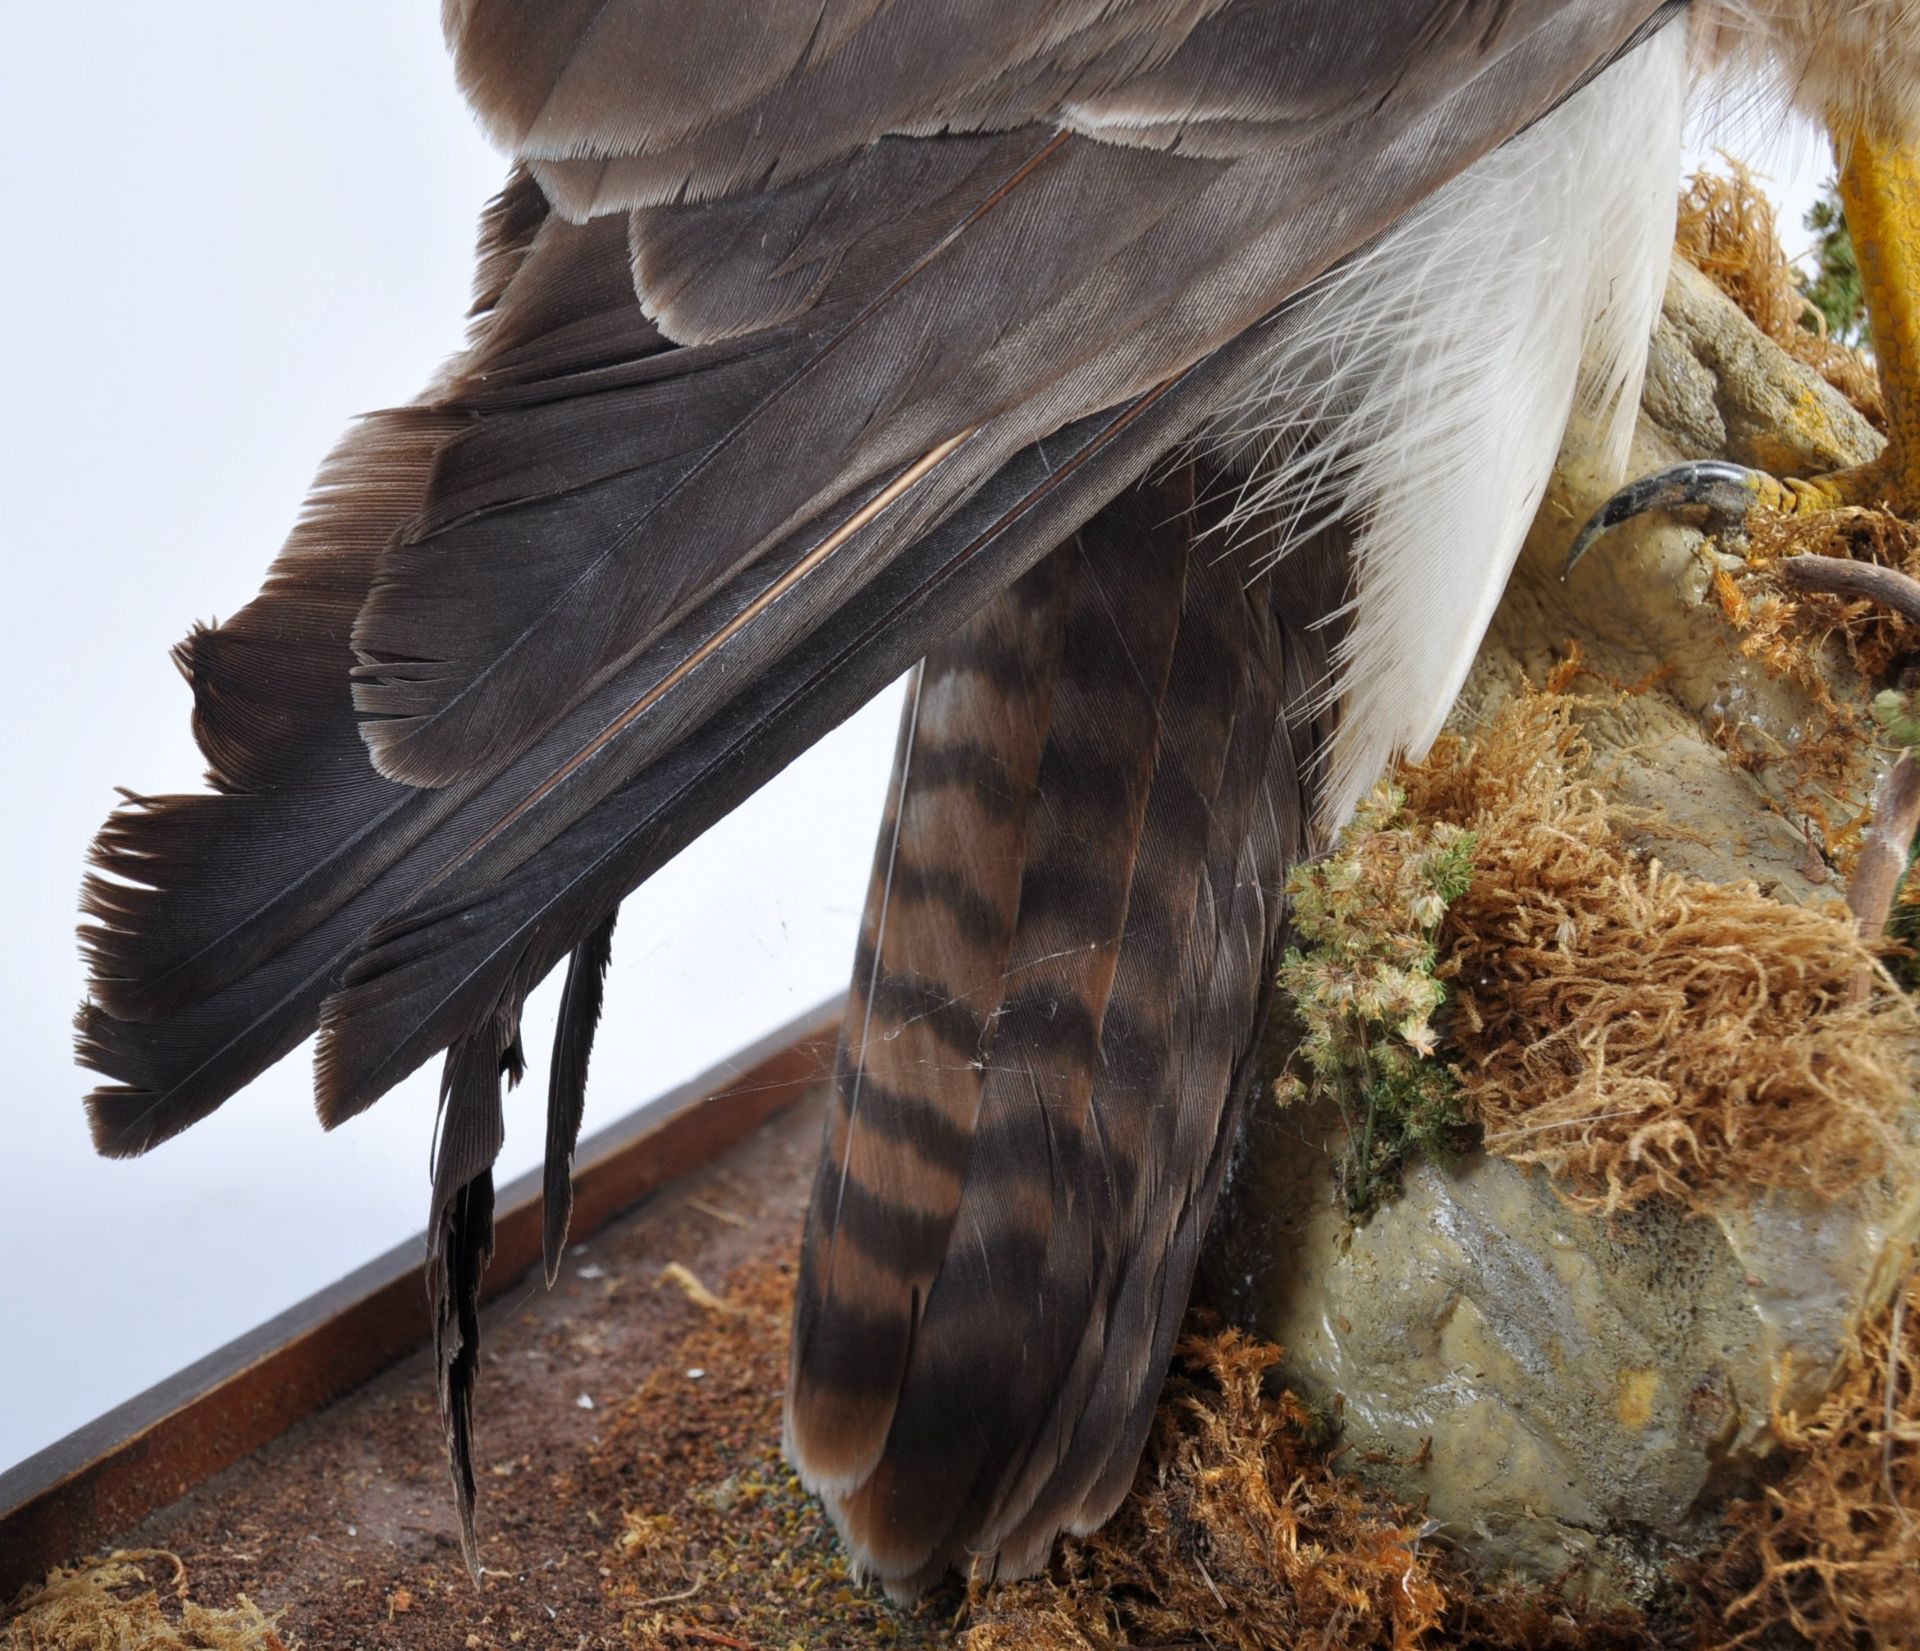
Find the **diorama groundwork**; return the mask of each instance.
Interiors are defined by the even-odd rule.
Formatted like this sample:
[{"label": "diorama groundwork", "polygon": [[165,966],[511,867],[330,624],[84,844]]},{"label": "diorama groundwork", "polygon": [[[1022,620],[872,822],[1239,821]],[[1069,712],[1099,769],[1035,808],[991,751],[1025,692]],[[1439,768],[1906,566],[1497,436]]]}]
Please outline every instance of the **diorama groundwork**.
[{"label": "diorama groundwork", "polygon": [[1274,1384],[1278,1351],[1196,1314],[1177,1356],[1132,1496],[1105,1531],[1060,1543],[1048,1574],[1018,1583],[955,1582],[906,1612],[851,1575],[828,1522],[779,1454],[791,1264],[820,1117],[818,1099],[775,1122],[731,1157],[594,1240],[550,1297],[529,1283],[488,1316],[482,1440],[482,1581],[476,1590],[459,1556],[426,1360],[415,1357],[129,1534],[141,1547],[57,1575],[0,1612],[4,1651],[451,1647],[828,1648],[942,1646],[1000,1648],[1557,1647],[1907,1646],[1920,1610],[1920,1380],[1912,1327],[1920,1322],[1920,1283],[1867,1335],[1847,1382],[1814,1417],[1780,1419],[1783,1475],[1766,1494],[1726,1509],[1726,1547],[1709,1563],[1675,1575],[1655,1610],[1591,1612],[1561,1593],[1476,1574],[1413,1507],[1349,1475],[1335,1419]]}]

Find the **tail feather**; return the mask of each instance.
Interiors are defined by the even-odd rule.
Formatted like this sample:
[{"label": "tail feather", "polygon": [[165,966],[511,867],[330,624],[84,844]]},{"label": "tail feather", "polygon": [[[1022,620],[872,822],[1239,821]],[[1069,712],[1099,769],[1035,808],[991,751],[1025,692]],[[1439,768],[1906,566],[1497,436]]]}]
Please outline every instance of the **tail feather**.
[{"label": "tail feather", "polygon": [[428,1273],[441,1413],[466,1562],[477,1580],[480,1570],[474,1515],[476,1485],[473,1458],[473,1404],[480,1354],[479,1298],[482,1279],[493,1248],[494,1187],[491,1170],[504,1141],[502,1078],[517,1081],[522,1068],[517,1027],[500,1023],[449,1048],[441,1088],[441,1114],[434,1158],[432,1214],[428,1232]]},{"label": "tail feather", "polygon": [[[842,1107],[836,1110],[826,1152],[838,1173],[819,1182],[815,1204],[850,1241],[804,1247],[795,1334],[795,1414],[806,1418],[808,1463],[814,1480],[852,1491],[878,1466],[912,1346],[916,1306],[930,1288],[948,1249],[986,1076],[981,1056],[1000,999],[1018,924],[1021,856],[1060,659],[1052,640],[1059,627],[1067,563],[1058,555],[1047,558],[928,658],[912,684],[851,991],[840,1058]],[[863,1066],[858,1052],[877,1036],[897,1044],[891,1071]],[[873,1288],[833,1288],[836,1277],[880,1272]],[[912,1081],[922,1072],[939,1072],[938,1083]],[[914,1190],[911,1204],[893,1193],[907,1184]]]},{"label": "tail feather", "polygon": [[1263,548],[1205,537],[1225,508],[1201,502],[1188,466],[1124,495],[928,660],[905,734],[855,979],[841,1073],[797,1284],[789,1446],[863,1561],[899,1592],[913,1593],[969,1554],[992,1555],[1012,1574],[1035,1568],[1060,1530],[1098,1524],[1125,1493],[1187,1292],[1248,1078],[1281,932],[1280,883],[1306,845],[1319,727],[1298,695],[1322,684],[1344,572],[1343,536],[1297,549],[1276,574],[1252,576]]}]

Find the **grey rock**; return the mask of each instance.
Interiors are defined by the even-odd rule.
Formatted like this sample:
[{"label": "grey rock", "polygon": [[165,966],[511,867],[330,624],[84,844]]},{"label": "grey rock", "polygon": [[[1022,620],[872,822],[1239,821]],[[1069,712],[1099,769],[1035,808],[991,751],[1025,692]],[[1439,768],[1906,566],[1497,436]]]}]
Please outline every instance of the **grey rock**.
[{"label": "grey rock", "polygon": [[1455,1167],[1415,1166],[1398,1197],[1356,1230],[1332,1194],[1342,1130],[1330,1111],[1266,1107],[1258,1114],[1230,1202],[1236,1237],[1215,1252],[1215,1290],[1288,1352],[1281,1374],[1304,1393],[1341,1404],[1348,1464],[1425,1506],[1438,1531],[1493,1567],[1545,1581],[1571,1574],[1575,1589],[1602,1599],[1637,1595],[1646,1552],[1694,1549],[1711,1535],[1714,1506],[1728,1493],[1751,1487],[1772,1449],[1769,1418],[1775,1409],[1810,1409],[1836,1376],[1862,1314],[1885,1300],[1920,1229],[1920,1185],[1886,1186],[1843,1206],[1778,1195],[1701,1218],[1658,1203],[1606,1221],[1565,1204],[1542,1173],[1479,1154]]}]

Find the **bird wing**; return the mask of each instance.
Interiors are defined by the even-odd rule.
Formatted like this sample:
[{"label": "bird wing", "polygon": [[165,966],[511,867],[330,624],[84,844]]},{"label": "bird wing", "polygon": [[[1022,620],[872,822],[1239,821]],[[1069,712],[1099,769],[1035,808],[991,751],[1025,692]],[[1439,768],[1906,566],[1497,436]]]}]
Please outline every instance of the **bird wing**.
[{"label": "bird wing", "polygon": [[[320,1079],[325,1117],[349,1116],[602,922],[626,886],[885,679],[984,596],[1050,547],[1041,530],[1069,493],[1088,511],[1197,423],[1198,387],[1258,348],[1253,323],[1439,180],[1531,118],[1624,44],[1651,11],[1645,0],[1442,6],[1395,0],[1356,32],[1330,0],[1213,11],[1100,93],[1110,114],[1130,87],[1139,119],[1184,107],[1168,87],[1240,86],[1206,130],[1241,133],[1238,155],[1040,127],[882,140],[785,185],[572,224],[551,212],[531,175],[520,173],[488,220],[475,341],[418,405],[368,419],[324,468],[308,514],[253,606],[182,646],[216,794],[131,802],[106,825],[88,892],[94,1000],[83,1013],[82,1056],[114,1081],[93,1096],[97,1138],[109,1150],[138,1152],[203,1114],[311,1030],[331,998]],[[565,148],[653,154],[572,85],[608,39],[630,53],[651,7],[476,4],[449,12],[465,76],[490,111],[572,110]],[[568,914],[580,934],[501,949],[391,1033],[402,1000],[338,992],[354,962],[363,981],[386,967],[426,968],[434,914],[582,885],[555,872],[589,817],[638,781],[649,791],[650,840]],[[678,345],[633,297],[631,253],[697,260],[709,214],[720,268],[819,267],[808,304],[789,319]],[[993,577],[958,573],[911,626],[881,598],[992,549]],[[675,5],[680,29],[722,51],[735,8]],[[507,96],[539,63],[576,67]],[[643,53],[606,83],[647,82]],[[945,16],[974,8],[906,5],[883,11]],[[938,54],[905,66],[951,80]],[[848,664],[854,613],[872,621]],[[806,677],[810,723],[788,703]],[[766,97],[799,96],[779,74]]]},{"label": "bird wing", "polygon": [[556,1054],[553,1154],[570,1153],[610,918],[623,894],[1185,439],[1252,368],[1285,300],[1638,38],[1654,0],[1375,0],[1358,28],[1348,0],[1166,4],[760,6],[656,0],[455,1],[447,15],[462,76],[484,118],[525,160],[484,226],[474,337],[418,403],[364,420],[323,468],[307,513],[249,608],[181,646],[212,791],[129,801],[103,827],[86,893],[92,998],[80,1013],[80,1057],[107,1079],[88,1100],[101,1150],[137,1153],[189,1125],[320,1026],[316,1081],[323,1120],[347,1118],[439,1050],[448,1050],[432,1224],[449,1438],[462,1459],[477,1273],[485,1258],[502,1080],[520,1069],[519,1011],[534,982],[571,955],[577,984]]},{"label": "bird wing", "polygon": [[860,1562],[911,1594],[969,1555],[996,1556],[1005,1575],[1041,1565],[1058,1530],[1101,1524],[1128,1490],[1248,1084],[1282,937],[1284,877],[1308,849],[1316,761],[1330,728],[1316,716],[1346,592],[1346,536],[1333,529],[1262,574],[1270,544],[1244,539],[1224,554],[1218,493],[1191,464],[1127,491],[927,658],[911,688],[840,1050],[840,1070],[798,1276],[787,1438],[801,1473],[824,1494]]},{"label": "bird wing", "polygon": [[[1643,0],[1376,5],[1363,32],[1335,0],[1214,7],[895,4],[829,28],[797,59],[781,48],[737,116],[682,138],[687,90],[659,76],[657,6],[613,0],[585,9],[482,4],[455,14],[457,52],[487,111],[522,110],[505,128],[555,198],[577,216],[625,211],[640,306],[680,348],[639,379],[499,419],[449,453],[436,500],[387,555],[356,627],[357,701],[378,769],[409,784],[438,787],[514,755],[734,577],[799,532],[827,541],[901,477],[912,483],[808,580],[817,587],[873,570],[1038,436],[1147,391],[1239,334],[1479,155],[1550,106],[1654,9]],[[730,63],[741,49],[737,7],[676,7],[672,58]],[[812,611],[805,597],[756,622],[763,634]]]}]

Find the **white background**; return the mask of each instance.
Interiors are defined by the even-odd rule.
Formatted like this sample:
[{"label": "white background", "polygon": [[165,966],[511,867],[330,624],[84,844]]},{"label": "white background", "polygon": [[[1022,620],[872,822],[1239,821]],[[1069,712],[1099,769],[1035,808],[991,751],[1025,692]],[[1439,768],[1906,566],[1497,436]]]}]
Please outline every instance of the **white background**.
[{"label": "white background", "polygon": [[[86,1141],[67,1023],[82,987],[72,934],[83,850],[120,784],[155,792],[196,783],[185,692],[165,654],[193,619],[228,615],[252,595],[319,459],[354,412],[410,398],[461,337],[475,212],[504,174],[455,95],[430,0],[101,0],[14,10],[0,67],[0,138],[9,159],[0,230],[0,550],[4,551],[7,800],[0,810],[0,1006],[7,1064],[0,1127],[0,1461],[3,1468],[418,1230],[425,1212],[432,1079],[420,1076],[332,1137],[313,1123],[302,1053],[181,1138],[134,1164],[96,1161]],[[626,904],[586,1127],[607,1122],[839,989],[844,982],[893,740],[894,695],[850,724]],[[507,1175],[538,1158],[540,1083],[510,1103]],[[1808,140],[1789,155],[1748,148],[1795,178],[1796,226],[1820,151]],[[528,1027],[536,1076],[551,1023],[551,986]]]}]

